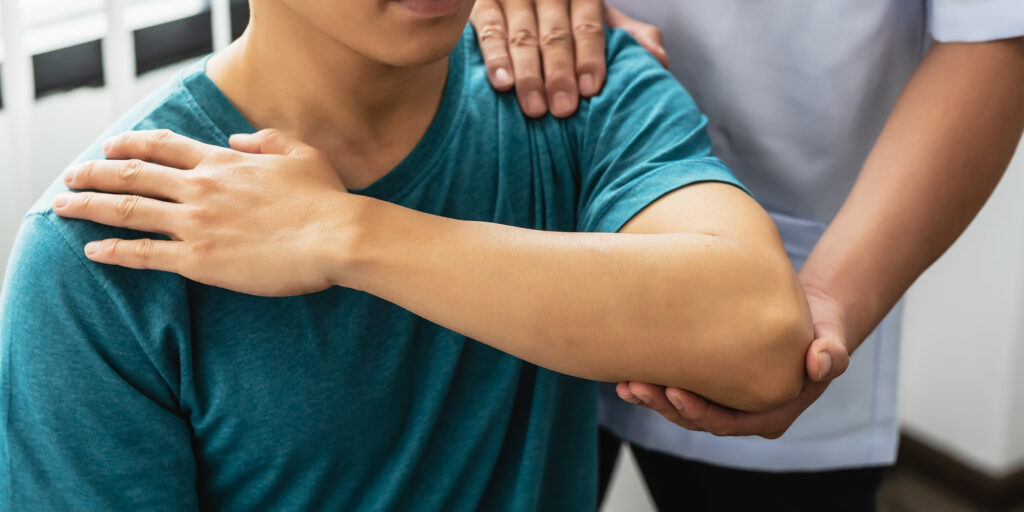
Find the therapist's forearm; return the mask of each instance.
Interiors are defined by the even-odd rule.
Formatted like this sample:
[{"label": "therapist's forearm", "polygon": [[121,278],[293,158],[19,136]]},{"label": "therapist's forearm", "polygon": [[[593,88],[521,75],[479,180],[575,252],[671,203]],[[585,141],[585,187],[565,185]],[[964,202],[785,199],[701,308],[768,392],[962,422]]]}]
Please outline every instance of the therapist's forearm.
[{"label": "therapist's forearm", "polygon": [[806,286],[832,297],[842,307],[850,351],[855,349],[901,297],[917,277],[945,251],[966,228],[995,188],[1015,150],[1024,126],[1024,38],[983,43],[935,44],[906,86],[844,205],[812,252],[799,276]]},{"label": "therapist's forearm", "polygon": [[811,337],[809,320],[794,276],[781,271],[786,259],[731,240],[700,233],[640,234],[554,233],[442,218],[370,200],[366,226],[343,254],[353,254],[337,267],[352,269],[339,283],[384,298],[430,320],[537,365],[575,376],[603,381],[640,380],[692,389],[733,407],[749,410],[764,410],[796,395],[802,382],[802,355]]}]

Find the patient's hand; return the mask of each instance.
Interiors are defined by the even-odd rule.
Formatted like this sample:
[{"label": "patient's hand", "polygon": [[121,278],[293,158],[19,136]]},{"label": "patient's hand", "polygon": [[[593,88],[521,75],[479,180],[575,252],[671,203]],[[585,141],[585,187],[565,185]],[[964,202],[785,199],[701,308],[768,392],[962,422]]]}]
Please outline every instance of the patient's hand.
[{"label": "patient's hand", "polygon": [[327,158],[320,151],[271,130],[230,138],[233,150],[204,144],[164,130],[131,132],[110,139],[103,145],[108,160],[87,162],[68,169],[63,178],[71,189],[104,191],[63,193],[54,198],[54,210],[58,215],[165,235],[171,240],[107,240],[91,242],[84,247],[87,257],[93,261],[135,268],[171,271],[196,281],[254,295],[279,296],[316,292],[333,285],[330,248],[325,247],[326,232],[343,233],[355,213],[356,197],[348,193]]},{"label": "patient's hand", "polygon": [[759,413],[752,413],[725,408],[687,391],[639,382],[624,382],[618,384],[616,392],[623,400],[655,410],[668,420],[688,430],[706,431],[719,436],[733,436],[756,435],[771,439],[781,437],[799,416],[822,395],[832,379],[841,375],[850,363],[842,311],[838,303],[823,291],[805,285],[805,291],[814,324],[815,339],[808,350],[805,362],[808,376],[802,391],[794,400],[776,410]]},{"label": "patient's hand", "polygon": [[590,97],[599,93],[606,77],[604,24],[627,31],[667,68],[668,62],[660,30],[655,27],[635,20],[597,0],[477,0],[470,20],[476,29],[491,85],[499,91],[507,91],[514,87],[523,112],[530,117],[542,117],[549,109],[556,117],[568,117],[577,110],[579,96]]}]

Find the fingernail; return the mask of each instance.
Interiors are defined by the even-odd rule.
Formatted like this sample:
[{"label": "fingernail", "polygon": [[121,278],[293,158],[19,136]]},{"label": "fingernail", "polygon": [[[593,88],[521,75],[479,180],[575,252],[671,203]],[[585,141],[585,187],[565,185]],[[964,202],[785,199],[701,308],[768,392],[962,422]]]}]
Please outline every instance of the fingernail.
[{"label": "fingernail", "polygon": [[824,380],[826,376],[830,373],[831,365],[831,359],[830,355],[826,352],[820,352],[818,355],[819,369],[818,382]]},{"label": "fingernail", "polygon": [[666,392],[666,395],[669,401],[676,409],[684,414],[685,410],[682,400],[674,393],[670,392]]},{"label": "fingernail", "polygon": [[503,67],[499,67],[501,68],[496,69],[494,73],[495,81],[498,86],[506,86],[511,85],[512,81],[512,77],[508,70]]},{"label": "fingernail", "polygon": [[570,98],[568,94],[564,92],[559,92],[554,95],[552,102],[552,113],[559,116],[568,116],[572,109],[572,106]]},{"label": "fingernail", "polygon": [[527,107],[531,116],[538,117],[544,114],[546,110],[546,103],[542,94],[536,91],[529,94],[527,102]]},{"label": "fingernail", "polygon": [[59,194],[54,198],[53,203],[54,208],[62,208],[66,206],[70,203],[70,195],[62,193],[63,194]]},{"label": "fingernail", "polygon": [[107,138],[103,143],[102,148],[104,152],[104,153],[108,153],[112,150],[113,144],[113,138]]},{"label": "fingernail", "polygon": [[593,75],[589,74],[585,74],[579,77],[579,83],[580,93],[584,96],[591,96],[597,93],[595,81]]},{"label": "fingernail", "polygon": [[91,256],[98,252],[100,248],[100,242],[90,242],[85,245],[85,254]]},{"label": "fingernail", "polygon": [[651,399],[650,397],[645,394],[637,393],[634,392],[634,396],[635,396],[645,404],[649,404]]}]

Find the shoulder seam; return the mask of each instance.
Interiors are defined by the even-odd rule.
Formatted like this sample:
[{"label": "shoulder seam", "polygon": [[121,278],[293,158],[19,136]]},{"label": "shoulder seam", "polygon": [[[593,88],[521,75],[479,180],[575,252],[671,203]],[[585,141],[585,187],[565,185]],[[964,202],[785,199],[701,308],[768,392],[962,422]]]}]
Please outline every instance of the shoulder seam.
[{"label": "shoulder seam", "polygon": [[107,284],[97,276],[95,272],[88,263],[93,263],[86,258],[81,251],[76,250],[74,244],[72,244],[62,228],[49,217],[53,215],[52,211],[48,210],[43,212],[30,212],[26,217],[38,216],[40,218],[57,233],[60,235],[61,239],[70,251],[74,254],[75,258],[88,273],[93,280],[102,288],[109,298],[113,300],[115,296],[109,288]]},{"label": "shoulder seam", "polygon": [[[45,212],[34,212],[26,215],[26,219],[35,216],[41,219],[60,236],[62,241],[74,255],[75,259],[86,271],[92,279],[103,291],[112,304],[117,304],[116,295],[105,281],[98,276],[90,264],[96,264],[84,256],[83,251],[76,250],[74,245],[59,225],[52,220],[51,216],[56,214],[51,211]],[[150,353],[145,347],[135,329],[129,328],[125,329],[130,332],[135,345],[149,363],[155,372],[169,389],[178,409],[175,413],[180,415],[181,407],[180,387],[177,389],[164,379]],[[123,307],[117,306],[117,309],[123,311]]]}]

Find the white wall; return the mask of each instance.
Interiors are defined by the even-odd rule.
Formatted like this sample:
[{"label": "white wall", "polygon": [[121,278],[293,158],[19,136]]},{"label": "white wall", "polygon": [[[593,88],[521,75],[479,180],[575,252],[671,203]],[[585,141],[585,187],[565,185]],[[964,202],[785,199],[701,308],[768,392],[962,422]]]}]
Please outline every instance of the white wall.
[{"label": "white wall", "polygon": [[1001,475],[1024,464],[1024,368],[1024,193],[1024,147],[1024,143],[992,198],[963,236],[910,290],[906,306],[901,371],[901,418],[908,430],[950,451],[969,463],[994,475]]},{"label": "white wall", "polygon": [[[31,125],[33,145],[30,154],[33,177],[31,190],[23,190],[15,184],[14,171],[11,167],[11,128],[5,115],[0,110],[0,275],[3,275],[12,243],[22,216],[27,209],[72,160],[77,156],[117,118],[109,91],[102,88],[80,88],[70,92],[46,97],[37,102],[33,110]],[[183,63],[146,74],[137,81],[131,103],[141,98],[173,76],[188,63]]]}]

